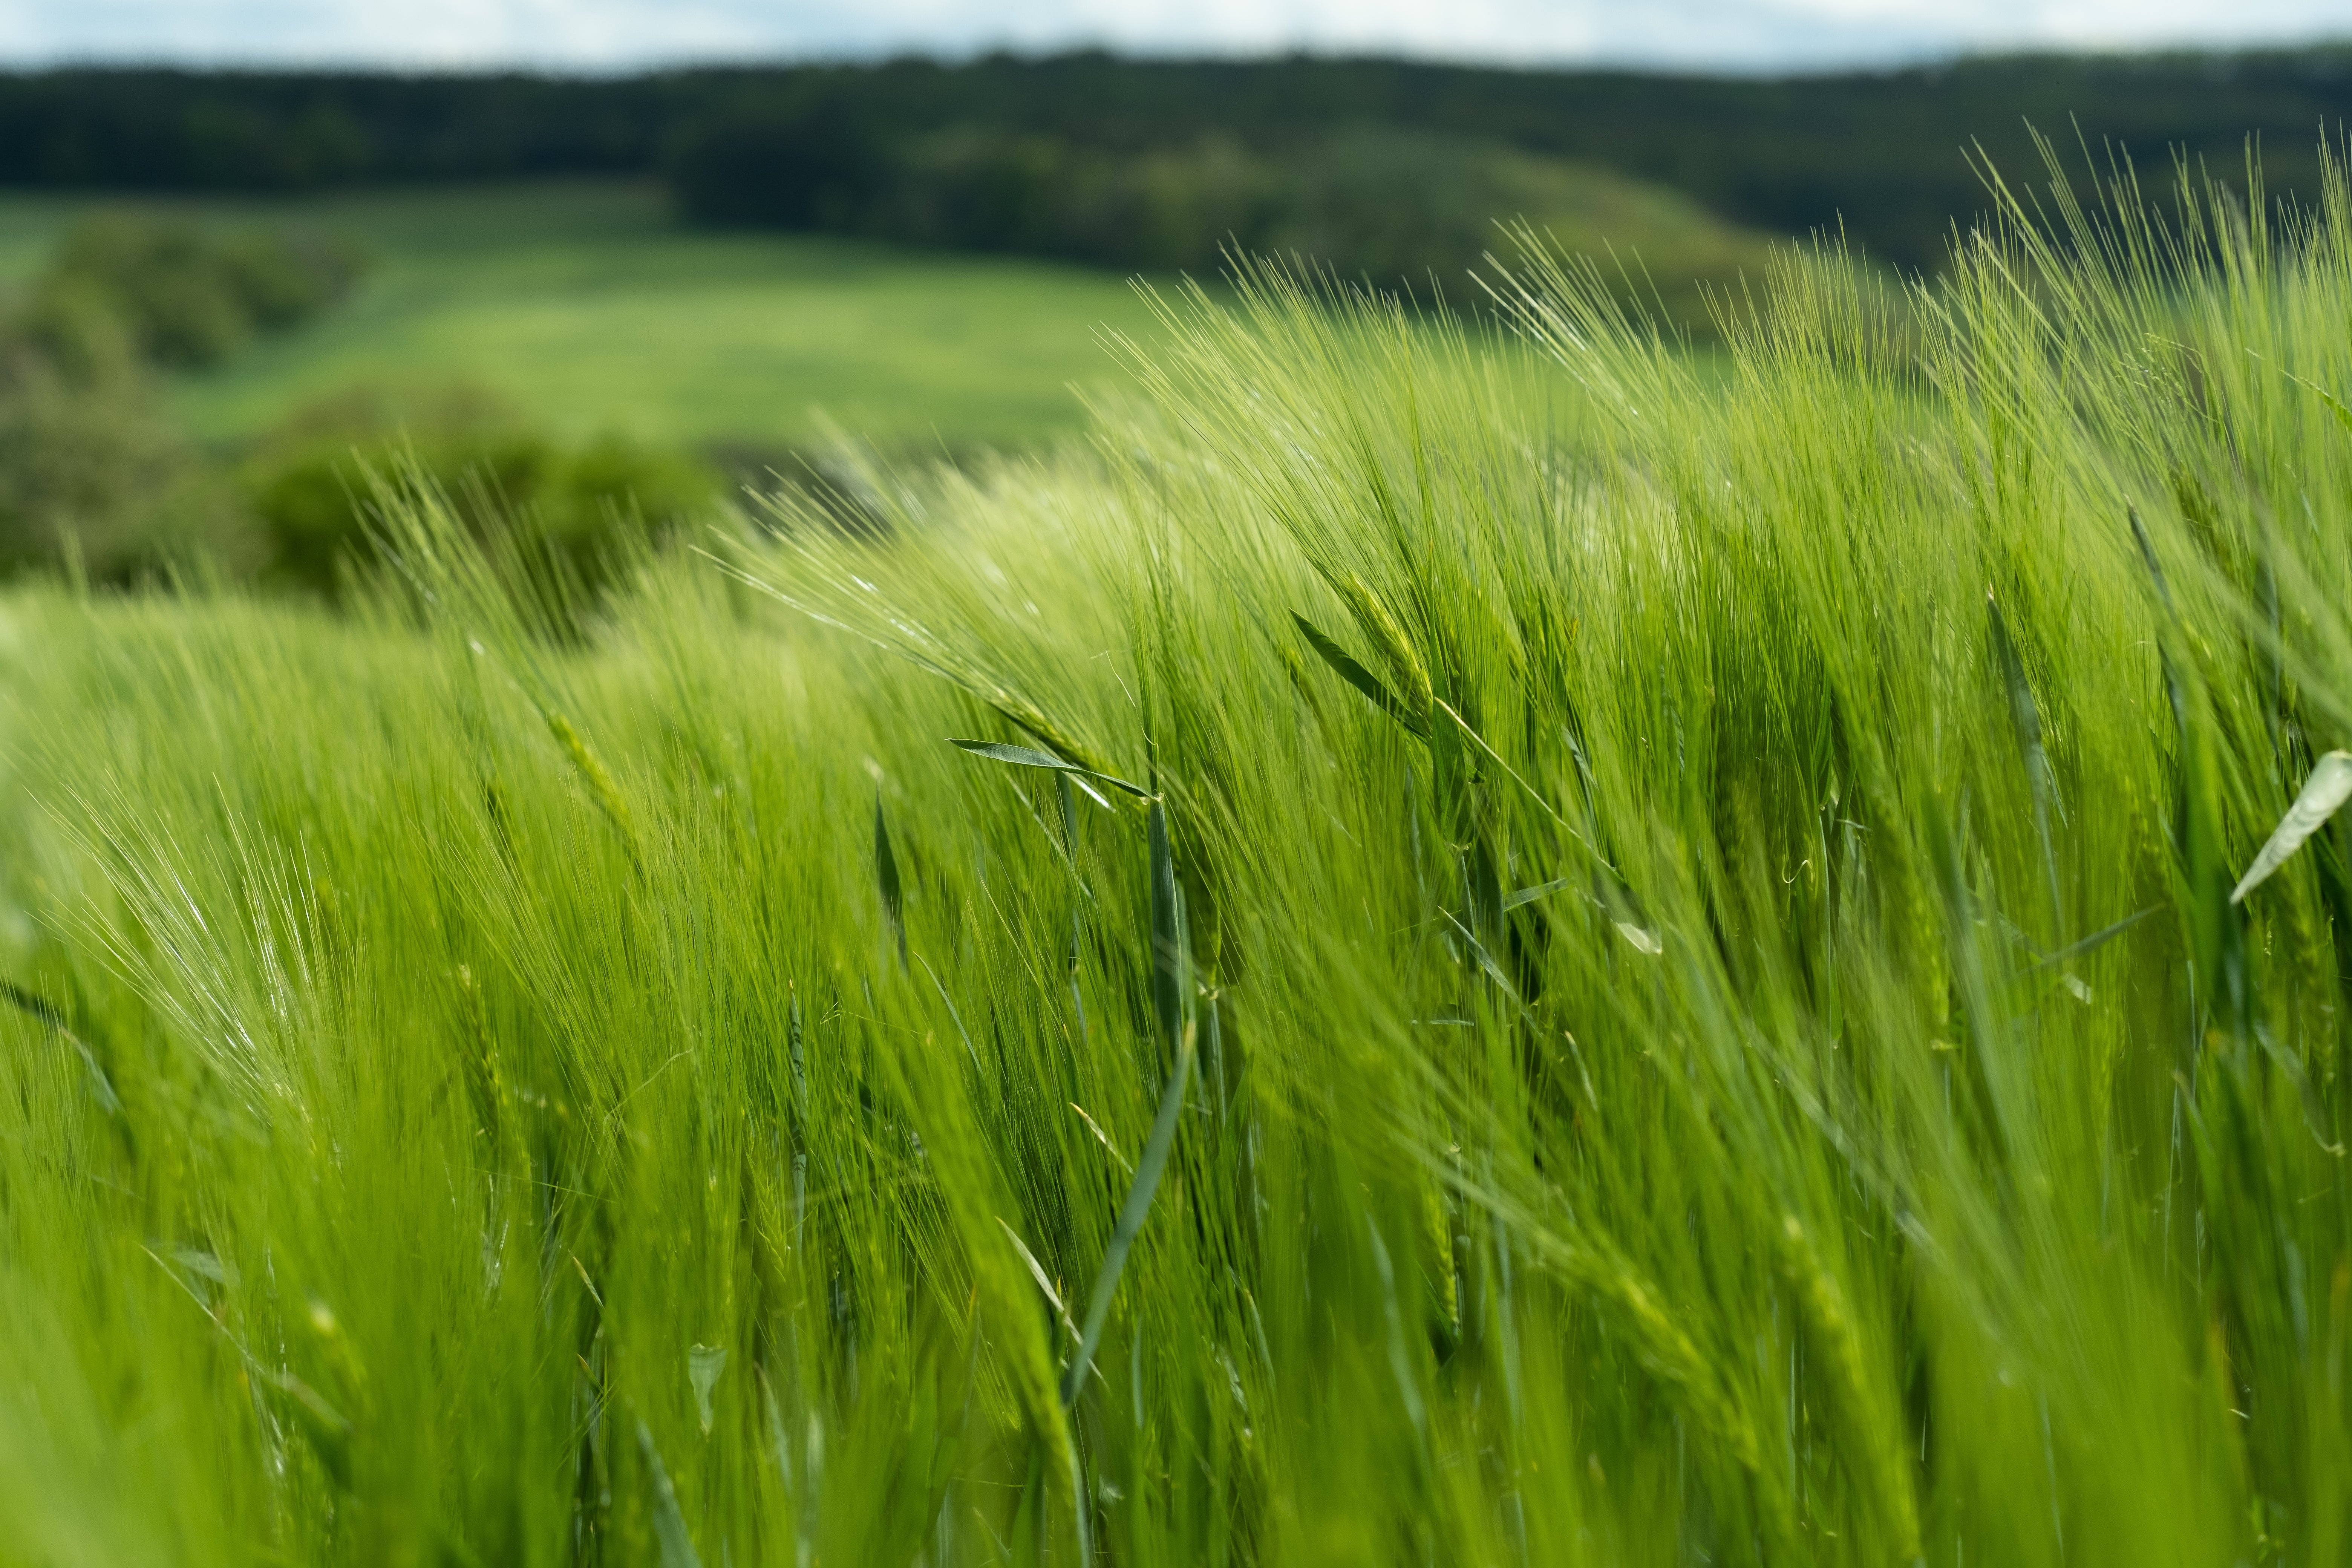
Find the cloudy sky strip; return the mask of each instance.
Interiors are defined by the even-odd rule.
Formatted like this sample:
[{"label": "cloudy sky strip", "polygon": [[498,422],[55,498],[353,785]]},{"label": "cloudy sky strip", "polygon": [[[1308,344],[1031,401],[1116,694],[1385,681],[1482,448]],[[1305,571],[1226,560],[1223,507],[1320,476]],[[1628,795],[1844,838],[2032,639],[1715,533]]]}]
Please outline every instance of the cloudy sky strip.
[{"label": "cloudy sky strip", "polygon": [[624,69],[651,64],[746,58],[858,57],[908,51],[957,55],[999,47],[1037,50],[1091,45],[1161,53],[1384,52],[1523,64],[1600,61],[1749,70],[1911,59],[1979,50],[2283,42],[2352,35],[2347,0],[0,0],[0,61],[17,66],[79,60]]}]

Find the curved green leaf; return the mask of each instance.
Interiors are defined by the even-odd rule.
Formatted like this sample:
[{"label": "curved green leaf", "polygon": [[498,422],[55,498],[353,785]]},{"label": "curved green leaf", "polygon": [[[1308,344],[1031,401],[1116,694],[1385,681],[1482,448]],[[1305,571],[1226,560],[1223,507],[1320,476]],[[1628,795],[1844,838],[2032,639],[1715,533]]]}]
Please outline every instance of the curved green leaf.
[{"label": "curved green leaf", "polygon": [[2318,760],[2306,784],[2231,893],[2230,902],[2236,905],[2290,857],[2352,796],[2352,752],[2331,751]]},{"label": "curved green leaf", "polygon": [[1025,746],[950,737],[950,743],[968,752],[1013,765],[1041,769],[1102,782],[1146,802],[1153,798],[1150,792],[1118,776],[1080,766],[1043,751]]},{"label": "curved green leaf", "polygon": [[1302,616],[1293,612],[1293,619],[1307,642],[1338,675],[1417,738],[1428,740],[1428,727],[1365,666]]}]

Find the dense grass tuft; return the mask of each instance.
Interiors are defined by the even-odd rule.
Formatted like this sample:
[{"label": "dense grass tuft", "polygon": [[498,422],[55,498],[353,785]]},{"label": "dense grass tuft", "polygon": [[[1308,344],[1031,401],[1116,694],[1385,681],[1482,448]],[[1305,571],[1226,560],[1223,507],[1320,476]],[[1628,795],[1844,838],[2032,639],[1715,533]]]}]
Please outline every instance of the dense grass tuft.
[{"label": "dense grass tuft", "polygon": [[1916,296],[1832,256],[1790,256],[1729,319],[1720,374],[1627,321],[1608,288],[1542,256],[1497,284],[1508,340],[1260,275],[1233,307],[1177,301],[1144,415],[1103,417],[1092,453],[874,490],[871,529],[781,505],[772,528],[647,563],[584,642],[509,593],[428,493],[397,513],[397,583],[358,626],[259,604],[16,598],[8,605],[7,1030],[0,1134],[0,1562],[639,1563],[2336,1563],[2348,1538],[2352,828],[2328,818],[2233,904],[2238,881],[2352,723],[2352,195],[2336,174],[2324,210],[2289,223],[2194,185],[2168,204],[2046,194]]}]

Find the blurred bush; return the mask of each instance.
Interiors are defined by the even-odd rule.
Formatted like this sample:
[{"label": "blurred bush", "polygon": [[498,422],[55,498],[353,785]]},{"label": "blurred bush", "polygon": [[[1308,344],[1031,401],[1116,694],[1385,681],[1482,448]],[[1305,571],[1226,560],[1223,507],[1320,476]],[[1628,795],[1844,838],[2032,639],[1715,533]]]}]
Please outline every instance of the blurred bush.
[{"label": "blurred bush", "polygon": [[846,112],[811,109],[774,119],[729,121],[680,142],[672,166],[682,210],[700,221],[820,230],[933,247],[1029,254],[1142,270],[1214,270],[1226,247],[1305,259],[1385,289],[1458,288],[1488,252],[1512,248],[1496,222],[1524,219],[1573,252],[1624,258],[1630,292],[1648,292],[1639,272],[1654,280],[1669,317],[1701,320],[1701,289],[1761,271],[1766,238],[1722,220],[1679,194],[1595,168],[1476,141],[1368,125],[1264,150],[1220,135],[1154,149],[1112,152],[1052,137],[968,126],[887,142]]},{"label": "blurred bush", "polygon": [[355,274],[356,258],[348,248],[317,237],[255,233],[218,235],[168,218],[120,212],[91,218],[72,229],[26,289],[0,303],[0,572],[70,567],[102,584],[127,583],[198,563],[239,573],[261,564],[256,538],[231,479],[165,420],[152,387],[154,367],[210,365],[256,335],[300,322],[341,295]]},{"label": "blurred bush", "polygon": [[349,288],[357,262],[348,247],[301,235],[212,233],[163,217],[123,213],[94,217],[73,229],[21,297],[0,302],[0,573],[76,564],[95,581],[128,582],[196,560],[336,601],[356,571],[378,566],[377,500],[386,485],[421,484],[446,496],[465,523],[548,604],[568,613],[594,603],[634,549],[714,501],[719,478],[689,458],[613,436],[566,444],[536,428],[495,397],[460,387],[404,398],[382,388],[351,391],[307,406],[253,448],[233,471],[186,442],[163,416],[153,392],[157,368],[209,366],[256,337],[309,319]]},{"label": "blurred bush", "polygon": [[0,573],[70,567],[102,584],[123,584],[205,560],[236,570],[255,560],[234,494],[221,475],[163,417],[117,318],[83,297],[66,292],[0,326]]},{"label": "blurred bush", "polygon": [[359,257],[347,244],[310,234],[257,232],[219,234],[167,217],[124,212],[91,216],[69,231],[33,290],[32,310],[36,317],[112,312],[140,356],[162,366],[199,367],[217,363],[258,333],[285,330],[314,315],[341,295],[358,273]]},{"label": "blurred bush", "polygon": [[712,505],[721,488],[716,473],[685,455],[608,434],[578,445],[563,443],[533,427],[498,398],[476,389],[453,387],[404,398],[383,387],[354,390],[309,406],[265,441],[245,465],[245,488],[265,547],[265,577],[337,601],[354,579],[382,564],[378,524],[384,487],[417,482],[443,494],[475,537],[500,543],[499,553],[556,605],[588,605],[609,587],[634,551]]},{"label": "blurred bush", "polygon": [[234,495],[135,391],[115,390],[96,394],[66,389],[45,378],[17,381],[0,387],[0,574],[34,568],[68,569],[104,584],[125,584],[198,565],[236,567],[253,559]]}]

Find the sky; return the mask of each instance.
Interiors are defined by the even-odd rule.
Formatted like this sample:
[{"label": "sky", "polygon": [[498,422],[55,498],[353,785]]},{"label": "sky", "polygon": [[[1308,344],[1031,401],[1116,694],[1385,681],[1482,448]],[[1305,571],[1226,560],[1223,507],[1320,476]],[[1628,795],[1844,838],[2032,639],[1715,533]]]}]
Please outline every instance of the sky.
[{"label": "sky", "polygon": [[2231,46],[2352,37],[2352,0],[0,0],[0,63],[16,66],[92,60],[268,65],[349,64],[418,68],[528,67],[567,71],[620,71],[651,65],[751,58],[858,58],[912,52],[954,57],[1002,47],[1029,52],[1087,46],[1162,54],[1390,53],[1519,65],[1617,63],[1731,71],[1769,71],[1902,61],[2021,48],[2136,48],[2186,44]]}]

